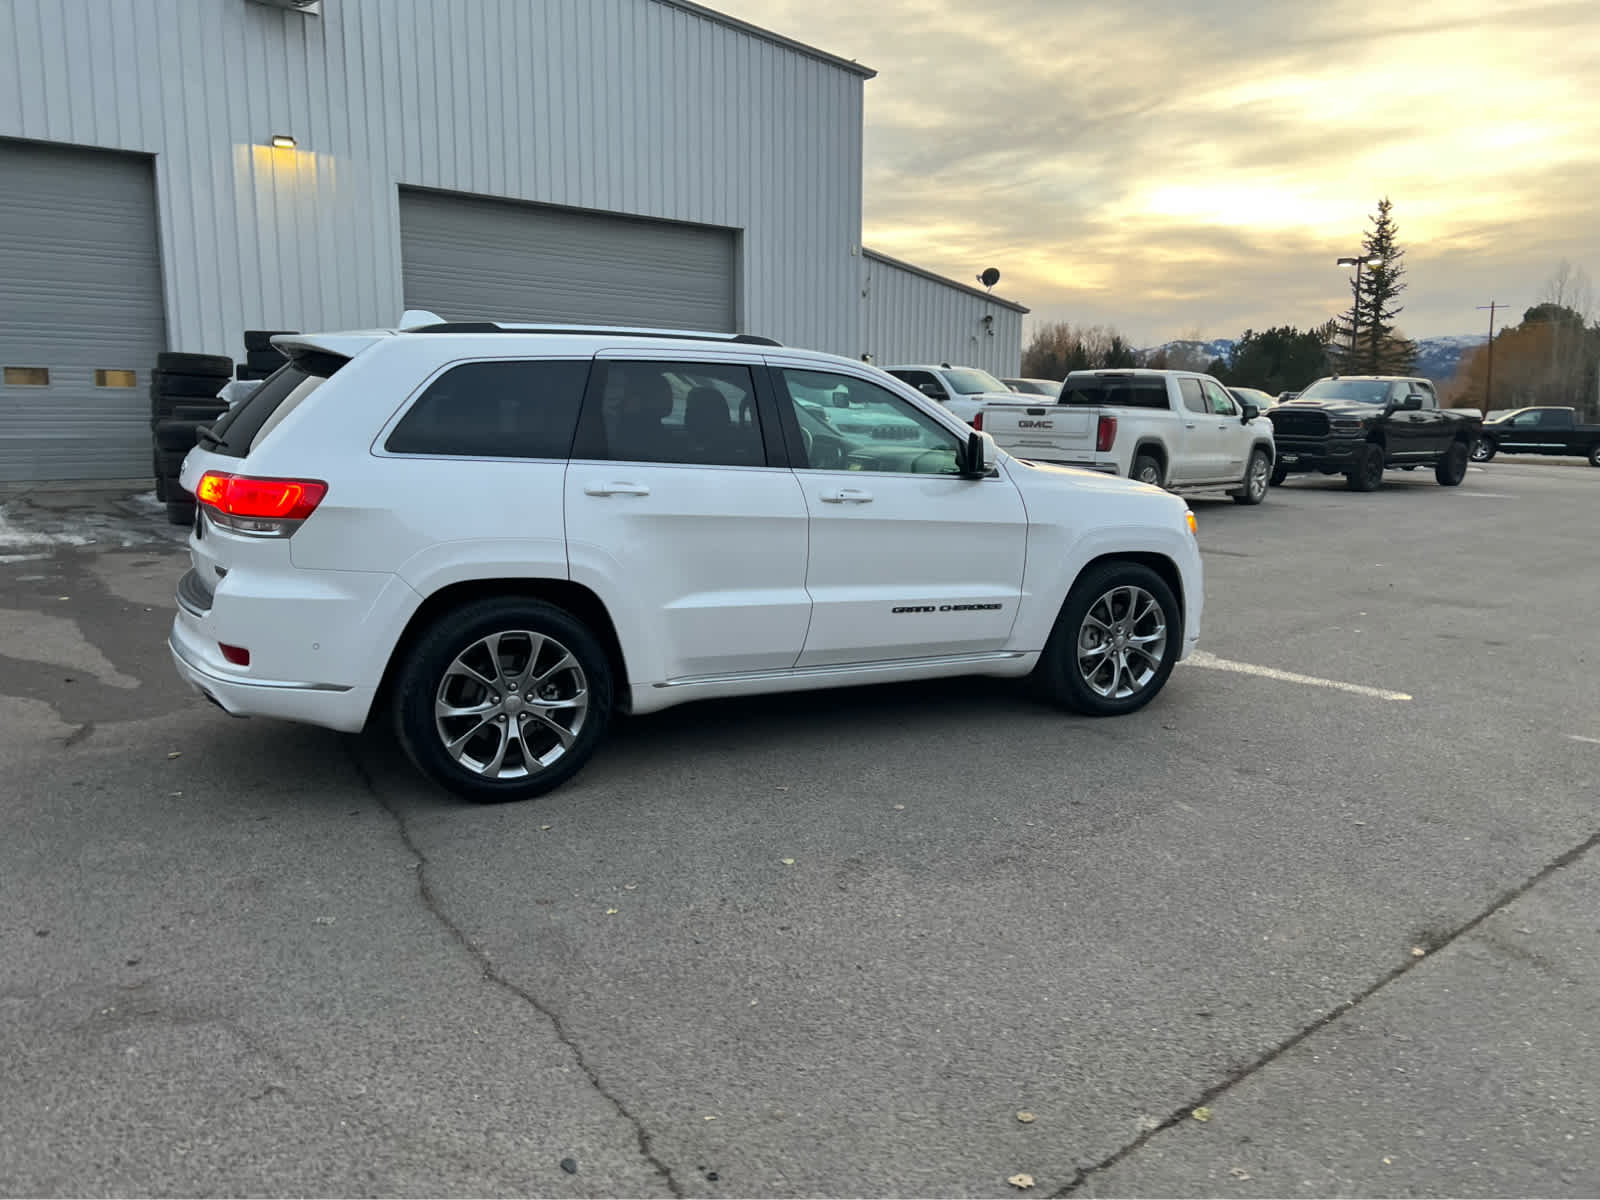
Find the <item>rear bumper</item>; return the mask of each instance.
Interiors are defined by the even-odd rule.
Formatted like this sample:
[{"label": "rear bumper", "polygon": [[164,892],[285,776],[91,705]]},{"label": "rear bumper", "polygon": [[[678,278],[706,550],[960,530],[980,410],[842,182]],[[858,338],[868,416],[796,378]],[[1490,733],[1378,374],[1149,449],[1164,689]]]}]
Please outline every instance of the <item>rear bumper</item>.
[{"label": "rear bumper", "polygon": [[202,652],[178,622],[169,636],[169,648],[178,674],[192,689],[235,717],[261,716],[317,725],[344,732],[359,732],[364,725],[376,690],[370,687],[342,688],[324,684],[231,677],[204,663]]}]

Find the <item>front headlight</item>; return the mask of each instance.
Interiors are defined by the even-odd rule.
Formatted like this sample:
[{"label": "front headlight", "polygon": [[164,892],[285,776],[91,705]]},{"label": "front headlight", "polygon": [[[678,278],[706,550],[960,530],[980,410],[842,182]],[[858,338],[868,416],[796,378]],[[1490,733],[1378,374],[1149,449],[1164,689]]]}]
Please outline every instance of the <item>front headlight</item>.
[{"label": "front headlight", "polygon": [[1332,429],[1339,432],[1360,432],[1366,428],[1367,421],[1362,418],[1338,418],[1331,422]]}]

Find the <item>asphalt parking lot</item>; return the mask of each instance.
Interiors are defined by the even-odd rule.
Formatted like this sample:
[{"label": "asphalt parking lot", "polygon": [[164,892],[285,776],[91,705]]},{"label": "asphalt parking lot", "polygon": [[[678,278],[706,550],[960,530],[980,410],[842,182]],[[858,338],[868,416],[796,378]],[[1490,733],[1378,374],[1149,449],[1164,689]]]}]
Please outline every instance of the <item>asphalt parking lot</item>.
[{"label": "asphalt parking lot", "polygon": [[1424,470],[1393,473],[1380,493],[1348,494],[1339,480],[1293,479],[1257,509],[1196,501],[1208,576],[1203,651],[1144,712],[1112,722],[1063,718],[994,683],[968,682],[702,705],[629,722],[572,785],[529,805],[467,807],[421,783],[390,740],[228,718],[179,687],[164,650],[182,547],[148,501],[114,492],[0,495],[0,1189],[9,1194],[1017,1195],[1025,1173],[1033,1195],[1592,1194],[1600,1191],[1600,1076],[1597,769],[1600,765],[1600,559],[1593,546],[1600,471],[1502,458],[1445,490]]}]

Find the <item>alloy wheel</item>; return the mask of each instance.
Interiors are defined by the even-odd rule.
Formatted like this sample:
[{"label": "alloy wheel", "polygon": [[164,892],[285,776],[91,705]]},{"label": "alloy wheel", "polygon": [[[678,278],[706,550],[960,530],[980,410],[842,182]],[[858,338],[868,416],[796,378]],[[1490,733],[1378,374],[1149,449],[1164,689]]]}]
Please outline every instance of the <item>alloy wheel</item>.
[{"label": "alloy wheel", "polygon": [[1165,656],[1168,632],[1164,613],[1156,597],[1142,587],[1125,585],[1110,589],[1090,605],[1078,632],[1076,648],[1077,669],[1087,686],[1103,699],[1122,700],[1138,695],[1155,677]]},{"label": "alloy wheel", "polygon": [[483,778],[505,780],[531,777],[553,766],[572,748],[587,719],[589,700],[588,680],[576,657],[556,639],[533,631],[511,630],[487,635],[463,649],[444,672],[434,698],[434,724],[446,754],[461,767]]}]

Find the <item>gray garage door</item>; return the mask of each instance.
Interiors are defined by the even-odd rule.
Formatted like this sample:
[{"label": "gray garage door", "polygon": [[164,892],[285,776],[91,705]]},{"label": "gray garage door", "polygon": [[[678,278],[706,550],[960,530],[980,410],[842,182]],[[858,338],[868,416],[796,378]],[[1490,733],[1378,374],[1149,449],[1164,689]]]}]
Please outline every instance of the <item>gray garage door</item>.
[{"label": "gray garage door", "polygon": [[0,140],[0,426],[0,481],[148,477],[151,472],[148,383],[158,353],[166,347],[152,169],[148,158]]},{"label": "gray garage door", "polygon": [[448,320],[608,323],[735,332],[736,235],[731,229],[637,220],[596,213],[404,189],[400,193],[404,306],[434,312]]}]

